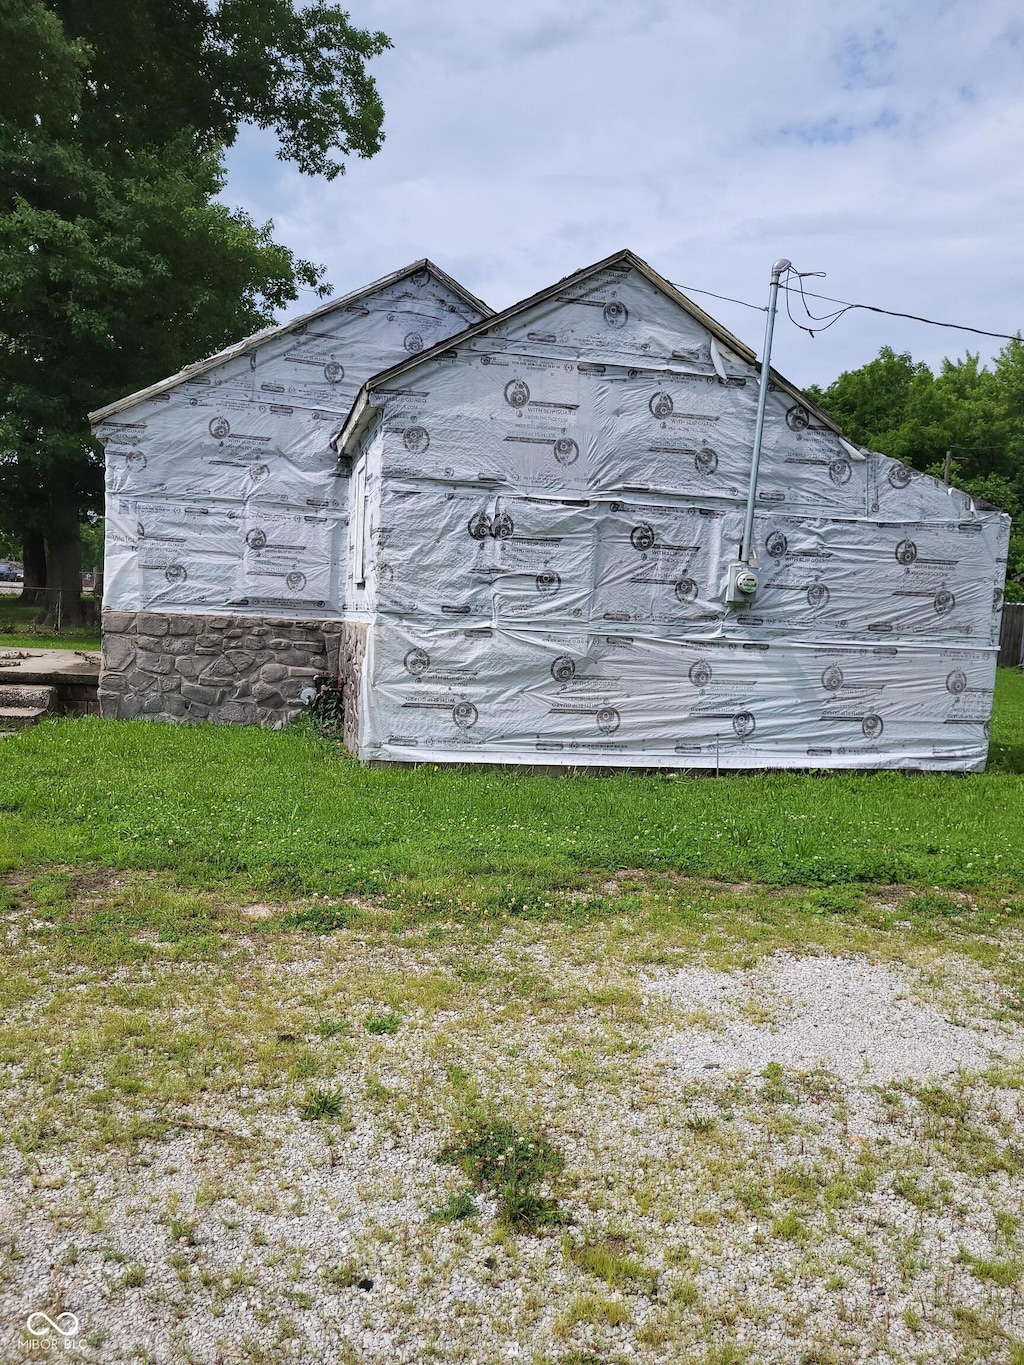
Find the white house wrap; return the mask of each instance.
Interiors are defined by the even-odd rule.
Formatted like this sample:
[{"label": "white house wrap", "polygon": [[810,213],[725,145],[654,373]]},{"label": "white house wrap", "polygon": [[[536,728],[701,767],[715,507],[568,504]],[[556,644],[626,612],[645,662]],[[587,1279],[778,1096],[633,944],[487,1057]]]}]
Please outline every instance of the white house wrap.
[{"label": "white house wrap", "polygon": [[104,607],[104,665],[99,693],[104,714],[280,724],[301,711],[300,695],[320,674],[337,671],[345,624],[352,619],[347,531],[349,483],[329,443],[365,379],[382,368],[463,330],[490,311],[430,262],[422,261],[289,323],[266,331],[90,416],[106,454],[106,541]]},{"label": "white house wrap", "polygon": [[396,359],[431,346],[479,319],[483,312],[426,262],[248,342],[147,392],[92,415],[106,454],[107,530],[104,607],[119,611],[216,612],[252,608],[261,616],[336,615],[344,612],[344,559],[347,489],[329,443],[365,379]]},{"label": "white house wrap", "polygon": [[737,559],[750,472],[759,372],[752,353],[631,253],[623,252],[367,381],[335,443],[350,479],[349,585],[333,591],[369,628],[350,740],[364,759],[705,768],[799,767],[980,769],[985,763],[1009,528],[1009,518],[888,458],[856,449],[794,388],[774,373],[768,399],[753,539],[760,586],[751,606],[726,605],[728,565]]}]

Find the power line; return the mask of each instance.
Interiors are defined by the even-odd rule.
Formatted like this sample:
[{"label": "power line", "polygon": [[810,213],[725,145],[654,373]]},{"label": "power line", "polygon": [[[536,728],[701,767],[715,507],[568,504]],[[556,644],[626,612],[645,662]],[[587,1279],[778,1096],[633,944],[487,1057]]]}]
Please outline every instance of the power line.
[{"label": "power line", "polygon": [[[783,285],[787,295],[792,292],[800,294],[807,314],[812,320],[824,321],[830,319],[826,325],[830,326],[847,312],[856,309],[920,322],[924,324],[1010,341],[1020,339],[1020,333],[1012,334],[1005,334],[962,324],[941,321],[905,312],[887,309],[871,304],[850,302],[804,290],[802,286],[793,291],[789,285]],[[816,319],[806,305],[805,298],[814,298],[843,305],[834,313],[825,315],[820,319]],[[790,318],[798,326],[814,334],[812,330]]]},{"label": "power line", "polygon": [[674,287],[685,293],[695,293],[738,304],[747,308],[764,313],[768,311],[766,306],[756,305],[745,301],[691,286],[683,286],[670,281]]},{"label": "power line", "polygon": [[[966,325],[942,321],[902,311],[892,310],[869,304],[846,301],[803,289],[801,273],[794,271],[790,272],[801,282],[795,287],[785,283],[781,286],[787,296],[787,312],[792,323],[812,336],[829,328],[849,311],[860,310],[919,322],[924,324],[952,330],[958,330],[993,338],[1011,341],[1020,339],[1020,333],[1006,334]],[[761,313],[768,312],[766,307],[696,287],[675,284],[682,292],[699,294],[736,304]],[[807,317],[813,322],[822,324],[812,329],[793,317],[789,302],[789,294],[799,294]],[[834,303],[841,306],[837,309],[819,316],[812,313],[806,302],[808,298]]]}]

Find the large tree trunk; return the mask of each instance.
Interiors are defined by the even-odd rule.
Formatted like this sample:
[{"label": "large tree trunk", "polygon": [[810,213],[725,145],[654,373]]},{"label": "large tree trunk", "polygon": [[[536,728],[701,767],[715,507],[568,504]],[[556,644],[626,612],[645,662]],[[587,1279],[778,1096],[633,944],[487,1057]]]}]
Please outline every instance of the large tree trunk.
[{"label": "large tree trunk", "polygon": [[25,603],[34,603],[45,604],[46,594],[44,590],[46,586],[46,560],[45,539],[40,531],[28,530],[23,533],[23,556],[24,576],[23,587],[20,600]]},{"label": "large tree trunk", "polygon": [[51,502],[46,535],[47,585],[47,624],[55,627],[59,623],[63,626],[80,626],[83,622],[81,591],[81,544],[78,501],[73,497],[64,499],[55,493]]}]

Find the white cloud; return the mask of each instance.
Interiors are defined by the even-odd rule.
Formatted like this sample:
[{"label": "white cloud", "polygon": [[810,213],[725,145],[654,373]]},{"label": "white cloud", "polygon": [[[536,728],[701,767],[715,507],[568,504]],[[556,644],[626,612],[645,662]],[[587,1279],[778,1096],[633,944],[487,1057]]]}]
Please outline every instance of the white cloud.
[{"label": "white cloud", "polygon": [[[388,31],[396,47],[373,65],[387,113],[384,149],[333,183],[305,179],[273,159],[273,138],[248,130],[231,154],[227,199],[276,222],[278,237],[303,254],[324,262],[338,291],[349,289],[426,254],[494,306],[501,307],[622,246],[631,246],[674,281],[762,302],[772,259],[787,255],[802,269],[828,270],[821,292],[1003,331],[1022,326],[1020,232],[1024,196],[1020,151],[1024,122],[1024,25],[1008,0],[839,4],[834,0],[724,0],[715,9],[687,0],[520,0],[513,6],[469,0],[368,0],[351,8],[354,22]],[[778,365],[797,383],[824,382],[890,344],[932,363],[969,345],[990,355],[1000,344],[866,314],[851,314],[814,341],[783,322],[777,334]],[[733,305],[697,298],[746,340],[759,344],[761,318]]]}]

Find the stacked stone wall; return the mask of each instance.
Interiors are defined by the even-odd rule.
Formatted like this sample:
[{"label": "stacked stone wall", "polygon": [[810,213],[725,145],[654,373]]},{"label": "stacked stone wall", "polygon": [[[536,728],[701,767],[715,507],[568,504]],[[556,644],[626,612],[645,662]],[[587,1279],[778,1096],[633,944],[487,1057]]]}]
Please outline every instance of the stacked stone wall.
[{"label": "stacked stone wall", "polygon": [[203,721],[281,727],[303,714],[302,690],[317,685],[317,679],[342,677],[346,741],[354,751],[358,729],[360,674],[366,627],[360,623],[308,620],[267,620],[219,615],[205,616],[107,611],[103,613],[103,645],[99,695],[101,715],[114,718],[146,717],[173,722]]}]

